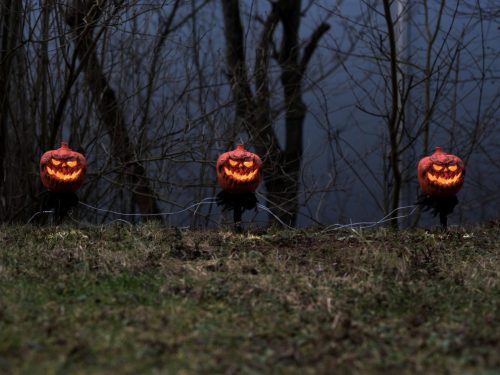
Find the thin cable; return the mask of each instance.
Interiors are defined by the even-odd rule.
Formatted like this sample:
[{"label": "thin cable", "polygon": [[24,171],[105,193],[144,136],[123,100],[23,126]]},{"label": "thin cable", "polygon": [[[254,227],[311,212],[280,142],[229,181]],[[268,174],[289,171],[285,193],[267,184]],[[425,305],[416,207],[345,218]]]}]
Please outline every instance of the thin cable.
[{"label": "thin cable", "polygon": [[[272,206],[276,209],[281,211],[288,215],[291,215],[289,211],[277,205],[276,205],[264,195],[260,193],[257,190],[256,195],[263,199],[268,205]],[[299,211],[298,210],[296,214],[298,216],[302,216],[313,221],[315,224],[322,225],[319,221],[310,216],[307,215]],[[274,213],[273,216],[275,216]]]},{"label": "thin cable", "polygon": [[[361,229],[370,228],[383,223],[393,220],[407,217],[411,215],[415,211],[417,207],[414,207],[412,211],[406,215],[400,215],[394,218],[387,218],[390,214],[385,216],[381,219],[375,222],[360,222],[347,224],[341,225],[343,224],[335,224],[331,225],[323,230],[322,232],[334,231],[336,230],[356,227],[357,229]],[[403,207],[392,210],[394,211],[408,207]]]},{"label": "thin cable", "polygon": [[45,214],[52,213],[55,211],[51,210],[42,210],[44,211],[35,212],[37,213],[33,214],[27,222],[26,224],[29,224],[34,218],[40,214],[44,213]]},{"label": "thin cable", "polygon": [[[357,227],[359,229],[363,229],[373,227],[380,224],[393,220],[404,218],[411,216],[415,211],[419,205],[410,205],[396,208],[379,220],[374,222],[360,222],[347,224],[341,225],[343,224],[333,224],[322,230],[322,232],[327,232],[341,229]],[[393,213],[400,210],[406,209],[408,208],[413,208],[408,214],[404,215],[399,215],[394,218],[390,217]]]},{"label": "thin cable", "polygon": [[262,209],[269,213],[270,214],[279,222],[284,226],[288,228],[294,230],[295,228],[290,226],[282,221],[282,220],[269,209],[265,206],[259,203],[257,203],[257,206]]},{"label": "thin cable", "polygon": [[[410,205],[408,206],[398,207],[390,212],[379,220],[372,222],[359,222],[347,224],[331,224],[320,232],[326,232],[349,228],[354,228],[361,229],[370,228],[389,221],[409,217],[414,213],[418,206],[419,205]],[[122,216],[163,216],[179,214],[195,208],[194,215],[202,204],[212,204],[216,202],[216,197],[207,197],[198,202],[191,205],[181,210],[172,212],[166,212],[154,214],[126,213],[103,209],[81,202],[78,203],[90,209],[102,212],[110,213]],[[285,227],[292,230],[296,230],[297,229],[285,223],[267,207],[257,202],[257,206],[271,215],[281,224]],[[390,217],[395,211],[411,208],[413,209],[407,215],[399,215],[394,218]],[[28,225],[36,216],[43,213],[48,214],[55,212],[51,210],[35,212],[27,222]],[[121,219],[117,219],[113,221],[120,221],[132,225],[130,222]],[[70,215],[70,218],[77,223],[78,221]]]},{"label": "thin cable", "polygon": [[[97,211],[109,213],[122,216],[149,216],[147,217],[156,216],[163,216],[174,215],[182,213],[187,211],[195,207],[199,207],[200,205],[207,204],[214,204],[216,197],[208,197],[203,199],[199,202],[191,205],[181,210],[172,212],[154,213],[149,214],[135,213],[124,213],[111,210],[102,209],[82,202],[78,203],[86,207]],[[212,201],[206,201],[208,200],[214,200]]]},{"label": "thin cable", "polygon": [[[411,205],[399,207],[393,210],[379,220],[372,222],[359,222],[347,224],[333,224],[322,230],[322,232],[327,232],[341,229],[357,227],[359,229],[363,229],[373,227],[380,224],[393,220],[404,218],[411,216],[415,211],[419,205]],[[276,220],[289,229],[295,230],[296,228],[290,226],[285,223],[276,215],[269,209],[265,206],[257,202],[257,206],[272,215]],[[399,215],[393,218],[389,217],[395,212],[409,208],[413,208],[408,214],[404,215]]]}]

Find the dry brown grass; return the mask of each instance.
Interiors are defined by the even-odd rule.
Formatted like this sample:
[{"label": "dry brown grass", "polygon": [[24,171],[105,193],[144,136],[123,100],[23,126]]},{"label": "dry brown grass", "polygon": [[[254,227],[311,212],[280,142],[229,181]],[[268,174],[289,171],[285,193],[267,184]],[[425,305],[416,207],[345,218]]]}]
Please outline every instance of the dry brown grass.
[{"label": "dry brown grass", "polygon": [[386,229],[367,231],[350,230],[327,233],[316,231],[275,231],[242,235],[219,231],[182,231],[153,224],[136,227],[115,225],[104,227],[54,227],[2,226],[0,233],[0,373],[28,373],[163,373],[167,372],[248,373],[290,372],[295,373],[469,373],[495,373],[500,370],[500,311],[500,222],[475,227],[450,229],[447,233],[420,230],[393,232]]}]

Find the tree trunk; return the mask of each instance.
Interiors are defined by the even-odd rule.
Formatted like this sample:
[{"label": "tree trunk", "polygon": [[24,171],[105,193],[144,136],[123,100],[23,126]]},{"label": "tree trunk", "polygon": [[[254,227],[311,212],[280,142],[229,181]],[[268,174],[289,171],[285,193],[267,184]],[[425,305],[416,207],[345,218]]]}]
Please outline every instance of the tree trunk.
[{"label": "tree trunk", "polygon": [[75,39],[75,50],[81,62],[87,83],[95,99],[97,108],[110,135],[113,156],[122,164],[123,171],[131,185],[132,197],[142,214],[154,214],[160,212],[157,204],[156,195],[151,186],[144,167],[136,159],[133,145],[129,137],[125,119],[115,94],[105,76],[97,58],[96,47],[96,41],[93,37],[93,27],[99,18],[100,13],[99,4],[94,1],[79,0],[75,2],[66,15],[66,21],[74,33]]},{"label": "tree trunk", "polygon": [[[303,153],[303,126],[307,108],[302,99],[302,81],[308,63],[321,37],[330,27],[322,23],[313,34],[301,57],[298,37],[301,13],[301,0],[281,0],[273,5],[272,10],[265,24],[261,39],[257,49],[256,74],[256,94],[252,93],[246,67],[245,50],[243,32],[240,16],[239,2],[234,0],[222,0],[226,45],[226,55],[230,81],[236,108],[236,116],[242,121],[252,138],[258,153],[264,158],[264,172],[267,197],[271,211],[282,221],[289,225],[295,225],[299,207],[299,183],[301,162]],[[284,95],[285,106],[286,138],[284,148],[280,147],[275,133],[272,128],[272,118],[270,114],[270,95],[268,87],[268,67],[269,51],[275,27],[279,21],[283,26],[283,37],[278,58],[281,69],[281,79]]]},{"label": "tree trunk", "polygon": [[396,41],[393,21],[391,13],[390,4],[390,0],[383,0],[384,10],[384,14],[386,22],[389,42],[390,62],[391,100],[391,111],[388,120],[388,128],[390,143],[390,165],[393,175],[391,207],[391,224],[393,228],[398,229],[398,223],[397,219],[398,213],[396,209],[399,207],[400,195],[402,183],[402,178],[399,164],[400,154],[398,138],[399,128],[398,114],[399,112],[399,94],[398,89],[397,56]]},{"label": "tree trunk", "polygon": [[20,217],[27,209],[33,195],[33,165],[35,136],[33,123],[27,121],[25,110],[29,104],[29,96],[26,91],[25,52],[22,37],[23,6],[21,0],[8,0],[0,3],[0,220],[10,220]]},{"label": "tree trunk", "polygon": [[0,141],[0,217],[5,218],[7,209],[6,188],[7,176],[5,172],[6,164],[5,158],[7,151],[7,125],[8,111],[9,83],[13,47],[16,43],[17,33],[13,27],[13,20],[15,12],[12,9],[14,0],[6,0],[0,4],[0,28],[1,26],[0,52]]}]

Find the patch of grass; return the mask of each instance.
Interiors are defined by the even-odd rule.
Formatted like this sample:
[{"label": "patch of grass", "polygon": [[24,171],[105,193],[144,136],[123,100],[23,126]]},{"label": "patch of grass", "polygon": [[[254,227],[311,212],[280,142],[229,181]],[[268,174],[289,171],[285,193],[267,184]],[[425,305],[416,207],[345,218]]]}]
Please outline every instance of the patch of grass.
[{"label": "patch of grass", "polygon": [[152,224],[135,227],[113,226],[77,228],[68,226],[53,227],[1,226],[0,232],[0,374],[121,373],[267,373],[271,372],[316,373],[497,373],[500,369],[500,305],[500,223],[494,222],[480,227],[452,228],[446,233],[420,230],[395,232],[385,229],[323,233],[316,231],[270,231],[266,233],[241,235],[228,232],[183,231]]}]

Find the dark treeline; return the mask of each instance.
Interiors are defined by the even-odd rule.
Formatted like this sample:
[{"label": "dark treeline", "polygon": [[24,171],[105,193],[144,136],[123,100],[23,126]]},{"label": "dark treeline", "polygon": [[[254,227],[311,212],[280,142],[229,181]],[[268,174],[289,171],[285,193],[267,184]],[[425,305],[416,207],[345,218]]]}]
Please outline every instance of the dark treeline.
[{"label": "dark treeline", "polygon": [[[500,181],[499,88],[498,7],[494,1],[374,0],[359,2],[315,0],[242,1],[216,0],[197,1],[173,0],[159,2],[78,0],[65,2],[6,0],[0,3],[0,222],[26,222],[40,207],[45,192],[39,178],[38,166],[41,154],[67,140],[71,148],[84,154],[88,162],[86,182],[78,192],[80,201],[105,210],[96,212],[81,205],[77,218],[98,224],[115,217],[105,209],[141,215],[176,211],[217,194],[214,165],[218,155],[242,141],[263,159],[264,177],[257,199],[272,211],[269,220],[279,219],[290,225],[318,223],[328,224],[366,215],[381,217],[415,201],[417,193],[416,168],[419,159],[439,145],[463,158],[467,166],[467,178],[457,216],[460,221],[485,219],[498,214]],[[212,226],[220,221],[218,207],[208,204],[194,208],[196,215],[168,216],[169,224]],[[393,225],[418,224],[419,214],[408,222],[393,220]]]}]

